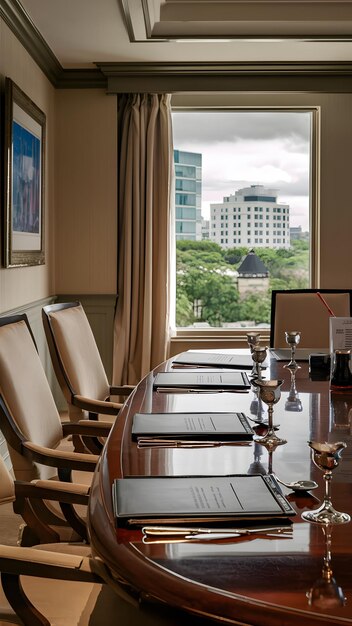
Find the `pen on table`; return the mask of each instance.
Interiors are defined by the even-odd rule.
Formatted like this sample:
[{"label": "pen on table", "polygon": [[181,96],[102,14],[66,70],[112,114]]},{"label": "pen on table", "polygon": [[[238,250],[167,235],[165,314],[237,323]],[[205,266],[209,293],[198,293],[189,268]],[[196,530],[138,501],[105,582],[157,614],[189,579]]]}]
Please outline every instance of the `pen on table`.
[{"label": "pen on table", "polygon": [[316,292],[318,297],[324,305],[328,311],[331,317],[336,317],[335,313],[332,310],[329,306],[326,301],[323,297],[320,292]]},{"label": "pen on table", "polygon": [[284,526],[255,527],[251,528],[205,528],[183,527],[148,526],[142,527],[142,533],[148,536],[186,536],[203,534],[210,535],[215,533],[218,534],[258,534],[264,533],[292,534],[292,527]]},{"label": "pen on table", "polygon": [[278,540],[291,539],[291,536],[284,534],[279,534],[274,532],[272,533],[264,533],[260,534],[250,533],[245,534],[243,533],[217,533],[209,534],[205,533],[185,535],[178,535],[174,537],[168,536],[158,536],[160,537],[143,535],[142,540],[143,544],[164,544],[187,543],[193,542],[195,543],[227,541],[239,540],[241,541],[251,539],[274,539]]},{"label": "pen on table", "polygon": [[160,447],[164,448],[173,447],[187,447],[192,448],[213,447],[229,445],[236,446],[247,446],[251,444],[253,440],[233,441],[207,440],[177,440],[169,439],[143,438],[138,438],[137,442],[137,446],[141,448],[144,447]]},{"label": "pen on table", "polygon": [[232,393],[248,393],[248,390],[239,390],[230,388],[228,389],[217,389],[219,388],[209,389],[190,388],[184,387],[157,387],[156,390],[159,393],[168,393],[172,394],[177,393]]},{"label": "pen on table", "polygon": [[209,366],[200,364],[183,364],[175,363],[173,362],[171,366],[172,368],[177,369],[201,369],[201,368],[205,369],[209,369]]}]

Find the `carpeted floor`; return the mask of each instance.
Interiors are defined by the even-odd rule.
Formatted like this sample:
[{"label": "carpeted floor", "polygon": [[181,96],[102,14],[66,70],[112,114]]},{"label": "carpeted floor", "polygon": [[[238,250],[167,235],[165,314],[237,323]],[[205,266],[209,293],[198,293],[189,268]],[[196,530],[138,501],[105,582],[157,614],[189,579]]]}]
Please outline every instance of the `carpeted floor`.
[{"label": "carpeted floor", "polygon": [[12,503],[0,505],[0,543],[4,545],[17,545],[19,534],[19,528],[23,521],[20,515],[16,515],[13,511],[13,507]]}]

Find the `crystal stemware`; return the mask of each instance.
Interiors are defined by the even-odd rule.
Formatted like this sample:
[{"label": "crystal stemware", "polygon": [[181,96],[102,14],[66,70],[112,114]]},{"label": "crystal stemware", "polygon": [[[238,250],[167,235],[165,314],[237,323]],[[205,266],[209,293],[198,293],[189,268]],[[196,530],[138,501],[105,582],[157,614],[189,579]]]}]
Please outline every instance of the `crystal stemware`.
[{"label": "crystal stemware", "polygon": [[331,564],[331,546],[332,526],[329,524],[322,527],[325,539],[325,551],[321,576],[314,583],[306,595],[307,595],[309,605],[319,609],[330,609],[334,607],[344,606],[346,602],[346,598],[341,587],[337,583],[333,575]]},{"label": "crystal stemware", "polygon": [[332,472],[339,464],[342,452],[346,447],[346,442],[326,443],[311,441],[307,443],[312,448],[312,459],[314,463],[319,469],[323,471],[323,476],[325,483],[325,493],[323,502],[319,508],[315,510],[306,511],[302,513],[302,518],[310,522],[321,524],[341,524],[349,522],[351,518],[347,513],[336,511],[332,504],[331,497],[331,486]]},{"label": "crystal stemware", "polygon": [[254,346],[253,347],[252,354],[252,358],[254,363],[255,373],[253,377],[254,378],[258,379],[262,379],[261,366],[261,365],[265,360],[267,356],[267,347],[264,347],[256,345]]},{"label": "crystal stemware", "polygon": [[256,439],[260,444],[265,446],[268,450],[272,450],[276,448],[276,446],[286,444],[286,440],[278,437],[275,433],[273,422],[273,406],[280,400],[281,394],[281,386],[284,381],[282,380],[267,380],[255,379],[252,385],[259,387],[259,396],[263,402],[268,406],[268,430],[265,436]]},{"label": "crystal stemware", "polygon": [[301,333],[298,331],[286,331],[285,334],[286,343],[290,346],[291,350],[291,358],[290,362],[286,365],[284,367],[295,371],[300,368],[300,367],[295,360],[296,346],[300,343]]}]

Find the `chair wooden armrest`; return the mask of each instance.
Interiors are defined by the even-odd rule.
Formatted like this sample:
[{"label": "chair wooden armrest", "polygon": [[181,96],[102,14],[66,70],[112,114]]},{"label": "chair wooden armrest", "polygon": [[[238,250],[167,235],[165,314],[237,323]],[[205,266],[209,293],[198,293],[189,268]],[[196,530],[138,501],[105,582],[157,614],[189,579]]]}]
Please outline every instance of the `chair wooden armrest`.
[{"label": "chair wooden armrest", "polygon": [[74,504],[88,505],[90,486],[76,483],[63,483],[59,481],[42,480],[38,479],[30,482],[15,481],[15,490],[16,498],[22,497],[26,497],[30,499],[43,499]]},{"label": "chair wooden armrest", "polygon": [[90,558],[82,556],[44,550],[38,550],[34,548],[0,545],[0,570],[5,573],[12,574],[44,577],[86,582],[103,582],[97,573],[92,571]]},{"label": "chair wooden armrest", "polygon": [[94,437],[107,437],[110,432],[112,424],[108,422],[87,420],[80,420],[77,422],[62,422],[63,433],[65,437],[71,434],[75,434],[83,436]]},{"label": "chair wooden armrest", "polygon": [[28,441],[24,441],[22,444],[23,454],[33,461],[38,462],[44,465],[71,470],[79,470],[83,471],[94,472],[97,463],[99,459],[98,455],[65,451],[53,449],[38,445]]},{"label": "chair wooden armrest", "polygon": [[[74,505],[80,505],[87,506],[89,497],[89,486],[75,483],[46,480],[38,480],[29,482],[19,481],[15,481],[15,497],[14,510],[22,516],[32,533],[38,536],[38,540],[42,543],[48,543],[60,541],[57,531],[52,526],[57,520],[51,520],[46,513],[50,513],[50,508],[48,512],[45,504],[49,501],[54,501],[59,503],[61,510],[70,527],[77,532],[78,536],[83,540],[87,542],[89,541],[86,523],[85,519],[79,514]],[[44,506],[44,510],[40,509]]]},{"label": "chair wooden armrest", "polygon": [[74,395],[72,399],[72,403],[77,407],[83,410],[85,410],[91,413],[102,414],[117,415],[124,404],[119,403],[104,401],[96,400],[82,396],[78,395]]},{"label": "chair wooden armrest", "polygon": [[91,558],[55,552],[37,550],[32,548],[23,548],[15,546],[0,546],[0,560],[1,582],[5,595],[9,603],[24,624],[35,626],[50,626],[50,623],[44,615],[37,610],[24,591],[20,579],[20,575],[69,581],[93,583],[102,583],[101,577],[91,570]]},{"label": "chair wooden armrest", "polygon": [[123,396],[128,396],[134,391],[135,387],[134,385],[124,385],[120,386],[110,386],[110,395]]}]

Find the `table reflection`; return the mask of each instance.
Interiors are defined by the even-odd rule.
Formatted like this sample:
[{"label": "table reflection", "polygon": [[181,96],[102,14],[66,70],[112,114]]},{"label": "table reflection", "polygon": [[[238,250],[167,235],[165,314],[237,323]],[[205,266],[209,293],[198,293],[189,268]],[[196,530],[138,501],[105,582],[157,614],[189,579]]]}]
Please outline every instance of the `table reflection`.
[{"label": "table reflection", "polygon": [[302,412],[303,408],[302,402],[299,396],[296,385],[296,371],[290,370],[291,378],[291,383],[290,390],[285,403],[285,411]]},{"label": "table reflection", "polygon": [[325,543],[325,551],[323,559],[323,565],[321,575],[313,584],[309,591],[307,592],[307,596],[309,605],[319,609],[330,609],[345,605],[346,599],[344,592],[337,582],[333,575],[332,564],[331,546],[332,544],[332,525],[327,525],[322,527]]}]

